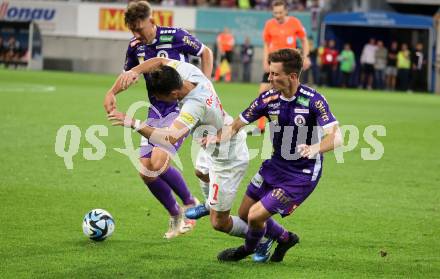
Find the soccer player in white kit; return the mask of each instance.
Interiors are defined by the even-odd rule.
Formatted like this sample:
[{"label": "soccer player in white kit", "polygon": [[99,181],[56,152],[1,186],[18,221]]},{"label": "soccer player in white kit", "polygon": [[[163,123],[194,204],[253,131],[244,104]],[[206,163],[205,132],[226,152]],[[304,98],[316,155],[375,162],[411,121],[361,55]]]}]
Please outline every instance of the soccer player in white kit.
[{"label": "soccer player in white kit", "polygon": [[[186,62],[171,60],[164,58],[152,58],[124,73],[117,79],[116,86],[126,89],[138,80],[140,74],[146,74],[148,91],[155,95],[158,100],[169,102],[179,101],[180,110],[179,115],[168,128],[155,128],[147,125],[139,120],[131,118],[120,112],[112,112],[108,118],[116,125],[130,127],[155,144],[159,145],[172,154],[174,149],[173,144],[189,133],[201,138],[207,134],[216,137],[218,132],[226,125],[232,123],[232,118],[225,112],[210,80],[195,66]],[[198,157],[197,166],[209,171],[209,188],[206,207],[210,207],[211,223],[214,229],[227,233],[234,236],[244,237],[247,231],[247,224],[237,216],[230,216],[230,210],[238,188],[247,168],[249,160],[249,155],[246,143],[246,136],[245,132],[240,132],[224,144],[208,145]]]}]

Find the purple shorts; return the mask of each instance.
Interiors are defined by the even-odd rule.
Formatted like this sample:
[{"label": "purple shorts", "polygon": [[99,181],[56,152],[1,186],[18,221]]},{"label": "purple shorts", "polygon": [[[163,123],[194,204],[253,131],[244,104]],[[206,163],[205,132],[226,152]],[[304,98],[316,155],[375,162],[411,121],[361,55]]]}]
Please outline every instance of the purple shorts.
[{"label": "purple shorts", "polygon": [[151,158],[153,148],[156,147],[158,147],[165,150],[166,151],[172,156],[176,153],[183,143],[184,139],[185,141],[186,136],[182,138],[179,141],[174,144],[172,150],[169,148],[162,147],[150,142],[149,141],[147,145],[141,145],[140,148],[140,158]]},{"label": "purple shorts", "polygon": [[[172,111],[165,116],[161,116],[158,110],[150,108],[148,114],[148,118],[145,123],[149,126],[158,128],[162,128],[169,127],[177,117],[180,114],[176,111]],[[154,147],[158,147],[165,150],[173,156],[180,148],[187,135],[178,141],[171,147],[162,147],[150,142],[150,141],[146,142],[146,138],[142,140],[140,148],[140,158],[151,158],[151,154]]]},{"label": "purple shorts", "polygon": [[273,214],[279,213],[283,218],[291,214],[313,191],[317,185],[318,181],[311,181],[309,185],[290,186],[278,187],[274,187],[270,185],[263,181],[260,187],[251,183],[250,183],[246,191],[246,195],[254,200],[261,202],[265,208],[269,212]]}]

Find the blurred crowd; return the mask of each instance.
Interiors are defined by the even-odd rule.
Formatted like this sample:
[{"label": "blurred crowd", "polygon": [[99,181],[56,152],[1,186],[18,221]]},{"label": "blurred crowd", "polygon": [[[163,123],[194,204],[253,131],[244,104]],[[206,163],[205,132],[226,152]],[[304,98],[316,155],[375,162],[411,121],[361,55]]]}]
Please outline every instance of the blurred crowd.
[{"label": "blurred crowd", "polygon": [[[236,8],[244,9],[271,10],[271,4],[272,0],[149,0],[150,3],[154,5],[171,6],[183,6],[206,7]],[[320,0],[287,0],[289,11],[309,11],[312,9],[323,5],[324,1]],[[89,0],[95,2],[113,2],[126,3],[128,0]]]},{"label": "blurred crowd", "polygon": [[14,36],[10,36],[10,37],[6,39],[0,36],[0,64],[4,64],[6,68],[13,66],[17,69],[17,65],[26,64],[26,60],[27,48],[23,48],[18,40]]},{"label": "blurred crowd", "polygon": [[311,68],[303,74],[303,82],[316,85],[334,87],[355,87],[369,89],[409,91],[426,91],[427,61],[424,47],[421,43],[411,46],[404,42],[399,44],[397,41],[393,41],[386,47],[383,41],[371,38],[368,43],[364,46],[361,53],[357,56],[351,48],[351,43],[345,43],[342,49],[338,50],[334,40],[325,41],[323,45],[312,49],[310,56],[312,63]]}]

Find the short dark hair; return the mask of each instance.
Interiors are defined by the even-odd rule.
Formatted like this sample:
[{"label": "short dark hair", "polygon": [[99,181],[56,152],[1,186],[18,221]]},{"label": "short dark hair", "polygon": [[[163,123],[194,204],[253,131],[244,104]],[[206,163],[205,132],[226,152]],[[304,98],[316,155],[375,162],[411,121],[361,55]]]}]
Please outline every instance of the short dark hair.
[{"label": "short dark hair", "polygon": [[150,17],[152,13],[152,11],[151,7],[147,1],[133,1],[129,3],[125,12],[125,24],[126,24],[128,28],[132,30],[136,28],[137,23],[141,20],[145,20],[145,19]]},{"label": "short dark hair", "polygon": [[145,75],[147,89],[150,94],[167,96],[174,90],[181,89],[183,85],[183,81],[180,75],[175,68],[166,65],[162,65],[153,71]]},{"label": "short dark hair", "polygon": [[287,5],[286,1],[282,0],[274,0],[271,5],[272,7],[272,8],[276,6],[285,6],[283,7],[287,9]]},{"label": "short dark hair", "polygon": [[298,50],[294,49],[289,49],[285,48],[287,49],[280,49],[269,54],[269,63],[275,62],[276,63],[281,62],[283,67],[283,71],[288,74],[292,73],[296,73],[299,76],[301,72],[303,65],[303,60],[302,56]]}]

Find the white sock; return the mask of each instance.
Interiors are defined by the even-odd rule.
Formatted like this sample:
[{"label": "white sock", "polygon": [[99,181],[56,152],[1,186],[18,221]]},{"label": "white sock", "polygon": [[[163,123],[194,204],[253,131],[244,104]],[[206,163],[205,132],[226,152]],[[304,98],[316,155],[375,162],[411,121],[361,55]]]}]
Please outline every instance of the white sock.
[{"label": "white sock", "polygon": [[209,183],[203,181],[199,179],[200,186],[203,196],[205,200],[208,200],[209,194]]},{"label": "white sock", "polygon": [[247,223],[237,216],[231,216],[231,217],[233,224],[230,232],[228,233],[229,235],[238,237],[245,238],[248,230],[248,226]]}]

